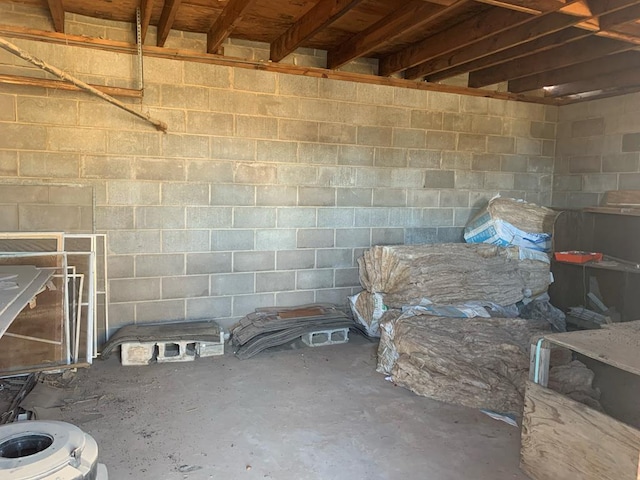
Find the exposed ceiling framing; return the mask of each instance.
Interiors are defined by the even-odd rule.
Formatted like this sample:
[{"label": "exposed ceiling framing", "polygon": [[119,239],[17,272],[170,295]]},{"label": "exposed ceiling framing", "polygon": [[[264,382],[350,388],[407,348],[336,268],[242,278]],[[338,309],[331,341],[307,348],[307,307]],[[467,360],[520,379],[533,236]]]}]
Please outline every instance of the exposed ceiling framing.
[{"label": "exposed ceiling framing", "polygon": [[327,54],[327,69],[339,69],[360,58],[369,57],[379,59],[379,75],[436,84],[467,73],[469,88],[483,88],[506,81],[508,92],[519,94],[533,91],[550,101],[565,103],[578,99],[603,97],[640,90],[640,0],[408,0],[400,2],[396,0],[114,0],[97,2],[90,0],[0,0],[34,5],[50,12],[52,29],[60,33],[65,32],[65,13],[129,22],[136,22],[136,7],[141,9],[142,37],[144,43],[150,26],[156,26],[156,45],[163,48],[172,30],[204,33],[207,37],[206,53],[224,55],[224,43],[229,37],[269,43],[271,65],[281,61],[301,47],[325,50]]}]

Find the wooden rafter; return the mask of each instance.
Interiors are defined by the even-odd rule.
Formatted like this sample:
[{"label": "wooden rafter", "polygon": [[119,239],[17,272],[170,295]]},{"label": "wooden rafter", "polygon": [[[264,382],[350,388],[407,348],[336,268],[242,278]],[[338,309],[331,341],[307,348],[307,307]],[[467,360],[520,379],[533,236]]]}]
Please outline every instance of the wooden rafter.
[{"label": "wooden rafter", "polygon": [[473,43],[491,34],[498,33],[512,27],[516,24],[521,24],[530,18],[529,14],[516,11],[500,9],[493,9],[457,24],[449,29],[431,36],[400,51],[383,58],[380,62],[380,75],[387,76],[415,66],[427,60]]},{"label": "wooden rafter", "polygon": [[536,90],[548,86],[572,83],[582,80],[588,80],[599,75],[609,74],[628,69],[630,65],[640,65],[640,52],[635,52],[631,51],[613,55],[555,70],[541,73],[518,79],[509,82],[509,91],[517,93]]},{"label": "wooden rafter", "polygon": [[143,45],[144,43],[150,23],[150,21],[153,8],[154,0],[141,0],[140,4],[141,14],[141,39]]},{"label": "wooden rafter", "polygon": [[[406,78],[416,78],[427,75],[427,81],[437,81],[463,73],[473,71],[558,46],[563,43],[568,42],[594,34],[599,34],[598,27],[598,16],[624,9],[638,0],[614,0],[609,3],[609,10],[600,9],[598,13],[586,18],[560,13],[552,13],[534,18],[520,27],[516,27],[499,35],[486,38],[468,47],[434,59],[406,72]],[[565,30],[571,26],[575,26],[583,30],[582,34],[576,33],[576,29]],[[589,26],[595,21],[595,29]]]},{"label": "wooden rafter", "polygon": [[622,9],[612,13],[602,16],[600,20],[600,28],[604,30],[633,22],[640,17],[640,5],[636,4],[627,8]]},{"label": "wooden rafter", "polygon": [[213,24],[207,34],[207,53],[216,53],[221,44],[225,41],[255,2],[255,0],[230,0],[227,5]]},{"label": "wooden rafter", "polygon": [[163,47],[172,27],[182,0],[166,0],[158,25],[157,32],[157,46]]},{"label": "wooden rafter", "polygon": [[420,0],[414,0],[408,2],[370,27],[354,36],[335,49],[328,52],[327,60],[328,68],[335,69],[353,60],[364,56],[371,52],[381,45],[388,43],[400,36],[419,28],[439,17],[441,12],[448,8]]},{"label": "wooden rafter", "polygon": [[640,69],[628,69],[610,74],[600,75],[596,77],[558,85],[545,89],[545,95],[552,97],[560,97],[582,93],[589,92],[627,88],[640,87]]},{"label": "wooden rafter", "polygon": [[591,34],[580,29],[572,28],[559,31],[549,35],[544,36],[533,41],[510,48],[467,63],[461,71],[454,69],[445,71],[425,77],[429,81],[438,81],[453,76],[454,72],[472,72],[492,67],[499,68],[501,64],[514,61],[539,53],[543,53],[581,39],[587,38]]},{"label": "wooden rafter", "polygon": [[271,44],[270,53],[270,59],[276,63],[283,59],[315,34],[341,17],[363,0],[320,0],[317,4],[296,22],[283,34]]},{"label": "wooden rafter", "polygon": [[56,33],[57,32],[63,33],[65,25],[65,11],[63,7],[62,0],[47,0],[48,6],[51,16]]},{"label": "wooden rafter", "polygon": [[477,88],[527,76],[576,64],[595,59],[600,57],[633,49],[635,45],[606,38],[588,37],[558,47],[551,50],[530,55],[477,71],[471,73],[469,77],[469,86]]},{"label": "wooden rafter", "polygon": [[558,13],[554,13],[538,17],[533,17],[523,25],[508,30],[498,35],[492,35],[466,47],[447,54],[437,56],[432,59],[406,71],[405,78],[414,79],[429,75],[429,80],[434,81],[453,76],[469,71],[465,66],[470,62],[490,56],[495,53],[527,43],[564,29],[580,22],[579,18]]},{"label": "wooden rafter", "polygon": [[550,0],[477,0],[483,3],[500,7],[506,9],[514,10],[532,14],[537,14],[545,12],[558,10],[566,5],[564,1]]}]

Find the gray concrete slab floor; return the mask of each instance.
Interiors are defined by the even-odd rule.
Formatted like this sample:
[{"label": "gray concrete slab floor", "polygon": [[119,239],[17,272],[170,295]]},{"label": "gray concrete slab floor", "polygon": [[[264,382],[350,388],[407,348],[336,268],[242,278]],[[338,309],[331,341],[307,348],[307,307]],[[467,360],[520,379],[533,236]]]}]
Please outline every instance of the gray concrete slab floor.
[{"label": "gray concrete slab floor", "polygon": [[376,372],[376,346],[357,338],[345,345],[266,352],[243,362],[229,354],[188,363],[151,365],[142,367],[121,367],[117,358],[96,362],[92,368],[80,372],[69,387],[63,419],[81,427],[98,441],[101,461],[108,466],[111,480],[138,479],[173,479],[376,480],[486,480],[527,479],[519,470],[519,429],[489,418],[477,410],[448,405],[423,398],[389,382]]}]

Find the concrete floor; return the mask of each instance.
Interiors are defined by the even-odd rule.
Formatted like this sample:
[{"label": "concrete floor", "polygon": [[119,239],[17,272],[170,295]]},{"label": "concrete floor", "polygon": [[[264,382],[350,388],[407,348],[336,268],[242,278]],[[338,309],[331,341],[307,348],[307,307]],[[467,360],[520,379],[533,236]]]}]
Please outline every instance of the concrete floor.
[{"label": "concrete floor", "polygon": [[91,369],[79,372],[65,394],[68,406],[62,419],[76,424],[95,437],[99,445],[101,461],[108,465],[111,480],[136,479],[170,480],[177,479],[253,479],[392,480],[527,479],[519,470],[519,429],[491,419],[478,411],[444,404],[417,396],[384,380],[384,376],[375,372],[376,346],[356,337],[350,344],[329,347],[296,349],[264,353],[249,360],[241,361],[232,356],[203,359],[190,363],[154,365],[143,367],[121,367],[117,358],[97,362]]}]

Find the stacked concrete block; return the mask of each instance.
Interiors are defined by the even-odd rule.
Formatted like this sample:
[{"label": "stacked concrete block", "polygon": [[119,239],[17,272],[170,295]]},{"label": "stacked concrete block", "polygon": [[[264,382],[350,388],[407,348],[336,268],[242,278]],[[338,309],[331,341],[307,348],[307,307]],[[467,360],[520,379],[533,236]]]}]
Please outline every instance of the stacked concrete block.
[{"label": "stacked concrete block", "polygon": [[621,189],[640,190],[640,117],[635,108],[640,97],[637,93],[624,96],[599,100],[562,107],[559,112],[559,120],[557,128],[557,152],[553,182],[553,204],[565,207],[580,207],[598,205],[605,191]]}]

